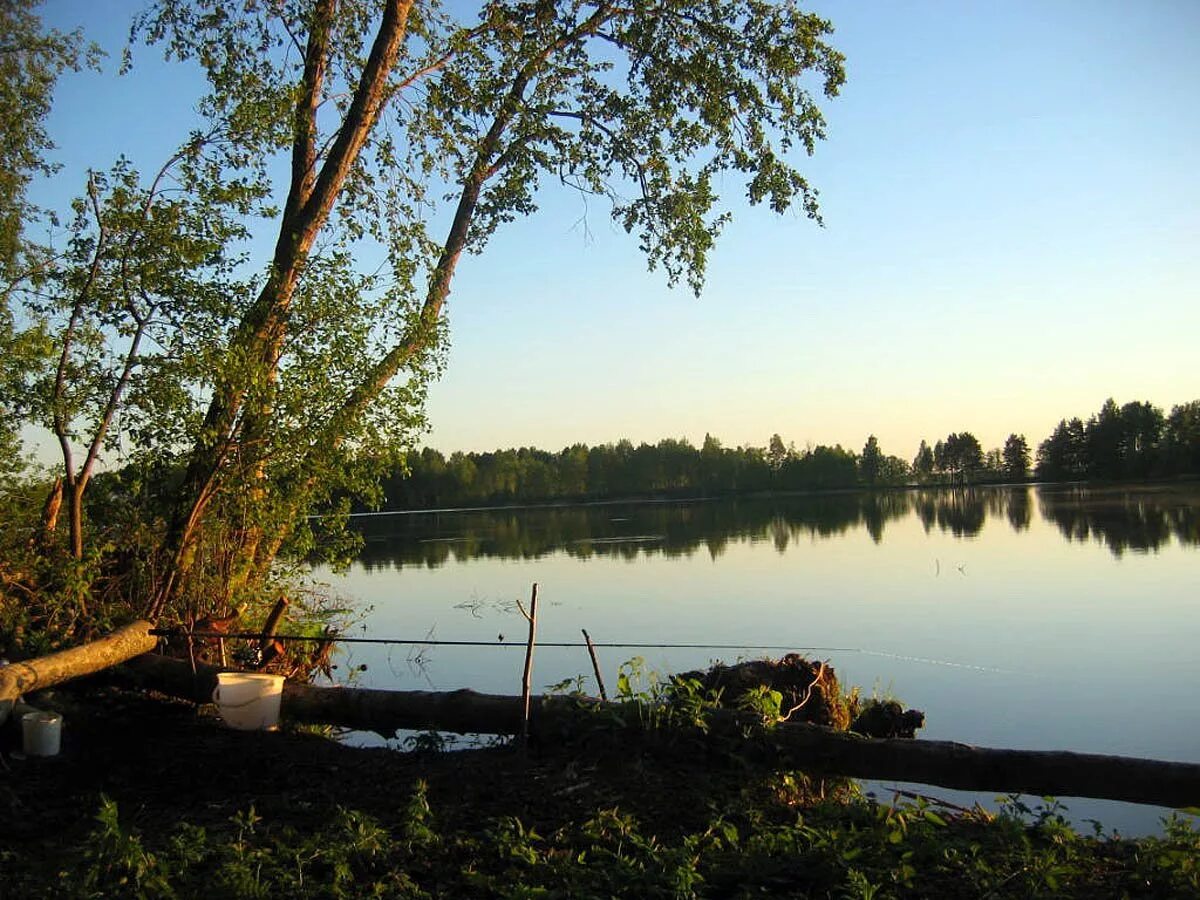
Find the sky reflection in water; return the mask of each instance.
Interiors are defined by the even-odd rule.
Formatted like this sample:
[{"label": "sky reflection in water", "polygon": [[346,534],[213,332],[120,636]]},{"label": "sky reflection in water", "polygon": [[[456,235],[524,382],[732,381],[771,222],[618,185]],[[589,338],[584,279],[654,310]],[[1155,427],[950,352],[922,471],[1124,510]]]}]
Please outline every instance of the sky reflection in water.
[{"label": "sky reflection in water", "polygon": [[[737,644],[745,650],[601,650],[610,683],[620,662],[640,652],[651,666],[665,673],[759,654],[763,645],[818,648],[809,654],[831,660],[844,684],[893,693],[928,714],[924,737],[1029,749],[1070,749],[1200,762],[1199,660],[1200,486],[1089,490],[1067,487],[853,494],[680,503],[621,504],[394,515],[359,519],[367,542],[359,562],[345,576],[323,575],[340,593],[371,607],[364,624],[371,636],[496,641],[498,649],[427,647],[416,666],[412,647],[356,648],[348,663],[369,665],[361,680],[367,686],[518,693],[525,625],[512,606],[536,580],[541,586],[540,641],[576,641],[585,627],[597,641]],[[1153,829],[1161,810],[1074,799],[1070,810],[1131,832]],[[591,671],[584,650],[542,648],[536,655],[536,687]],[[967,796],[939,789],[937,796]]]}]

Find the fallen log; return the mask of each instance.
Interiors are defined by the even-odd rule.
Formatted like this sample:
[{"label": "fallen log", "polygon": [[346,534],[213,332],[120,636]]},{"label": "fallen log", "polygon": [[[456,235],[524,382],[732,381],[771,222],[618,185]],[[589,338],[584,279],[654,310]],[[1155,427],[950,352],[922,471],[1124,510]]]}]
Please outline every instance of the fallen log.
[{"label": "fallen log", "polygon": [[897,738],[876,739],[806,724],[784,725],[769,734],[768,740],[776,741],[779,762],[798,769],[832,775],[911,782],[963,790],[1065,797],[1084,797],[1179,808],[1196,806],[1200,799],[1200,764],[1064,751],[1036,751],[979,747],[955,742]]},{"label": "fallen log", "polygon": [[[767,755],[772,765],[819,774],[904,781],[965,790],[1095,798],[1174,807],[1200,807],[1200,764],[1059,751],[1031,751],[977,747],[953,742],[904,739],[876,739],[804,723],[784,723],[764,733],[756,730],[759,753]],[[332,725],[391,734],[397,729],[432,729],[458,733],[519,734],[523,717],[523,698],[471,692],[390,691],[286,684],[281,715],[295,722]],[[186,662],[148,654],[125,665],[140,686],[198,702],[208,702],[216,682],[217,667],[200,666],[195,674]],[[597,725],[596,711],[621,711],[622,704],[590,700],[585,712],[574,699],[557,697],[534,698],[532,730],[544,739]],[[754,718],[732,710],[713,710],[702,740],[740,739]]]},{"label": "fallen log", "polygon": [[[400,729],[416,730],[433,729],[457,733],[520,734],[523,702],[519,696],[488,695],[469,690],[449,692],[417,691],[390,691],[306,685],[288,682],[284,686],[281,714],[291,721],[309,724],[328,724],[389,735]],[[127,662],[123,668],[129,676],[124,683],[200,703],[210,703],[220,667],[198,664],[194,674],[190,663],[156,654],[148,654]]]},{"label": "fallen log", "polygon": [[6,721],[18,696],[49,687],[72,679],[95,673],[149,652],[156,647],[158,639],[150,634],[151,623],[139,620],[95,641],[45,656],[0,667],[0,724]]}]

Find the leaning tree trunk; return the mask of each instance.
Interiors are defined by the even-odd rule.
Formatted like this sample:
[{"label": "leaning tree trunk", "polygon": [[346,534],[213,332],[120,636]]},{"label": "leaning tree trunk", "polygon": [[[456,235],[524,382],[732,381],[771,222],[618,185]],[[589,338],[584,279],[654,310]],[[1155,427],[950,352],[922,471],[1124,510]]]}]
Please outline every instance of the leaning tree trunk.
[{"label": "leaning tree trunk", "polygon": [[[323,89],[335,2],[324,0],[318,5],[305,51],[304,75],[298,91],[292,157],[292,176],[276,242],[271,272],[257,299],[238,324],[231,349],[251,360],[267,383],[275,375],[286,332],[288,316],[302,270],[390,94],[390,80],[405,36],[413,0],[385,0],[378,28],[343,117],[321,161],[316,143],[318,110]],[[248,439],[264,433],[271,408],[270,396],[251,398],[251,383],[242,377],[216,386],[204,422],[204,436],[194,446],[162,549],[170,563],[161,586],[147,608],[147,617],[156,620],[180,593],[208,507],[222,485],[227,457]],[[257,544],[257,536],[248,535],[249,542]]]}]

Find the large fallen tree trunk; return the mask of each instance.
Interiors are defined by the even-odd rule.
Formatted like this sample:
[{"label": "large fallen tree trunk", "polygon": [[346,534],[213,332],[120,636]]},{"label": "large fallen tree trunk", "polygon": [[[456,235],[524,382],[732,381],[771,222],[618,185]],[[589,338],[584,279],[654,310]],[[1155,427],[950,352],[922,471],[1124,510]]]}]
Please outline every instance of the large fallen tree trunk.
[{"label": "large fallen tree trunk", "polygon": [[905,781],[964,790],[1105,799],[1173,807],[1194,807],[1200,800],[1200,764],[1062,751],[1035,751],[978,747],[962,743],[898,738],[874,739],[806,724],[782,725],[767,738],[776,742],[780,760],[801,769],[833,775]]},{"label": "large fallen tree trunk", "polygon": [[[457,733],[518,734],[521,727],[522,709],[520,696],[488,695],[469,690],[449,692],[372,690],[285,683],[280,715],[294,722],[335,725],[389,735],[400,729],[433,729]],[[123,668],[131,675],[133,685],[200,703],[211,702],[217,675],[223,669],[198,663],[194,673],[189,662],[149,653],[130,661]]]},{"label": "large fallen tree trunk", "polygon": [[[757,737],[773,765],[821,774],[905,781],[968,790],[1098,798],[1175,807],[1200,806],[1200,764],[1056,751],[1026,751],[976,747],[952,742],[903,739],[873,739],[808,724],[782,724]],[[432,729],[462,733],[518,734],[523,720],[521,697],[480,694],[469,690],[451,692],[389,691],[287,684],[281,712],[285,718],[302,723],[335,725],[390,734],[397,729]],[[219,669],[201,665],[194,674],[189,663],[150,654],[131,661],[127,667],[142,686],[201,703],[210,699]],[[573,698],[535,698],[532,727],[544,740],[603,722],[593,714],[598,710],[619,710],[622,705],[589,700],[586,713]],[[705,740],[740,737],[753,719],[733,710],[713,710]]]},{"label": "large fallen tree trunk", "polygon": [[95,673],[149,652],[156,647],[158,639],[150,634],[152,625],[145,621],[135,621],[96,641],[41,657],[0,667],[0,724],[6,721],[16,700],[20,695],[49,687],[76,678]]}]

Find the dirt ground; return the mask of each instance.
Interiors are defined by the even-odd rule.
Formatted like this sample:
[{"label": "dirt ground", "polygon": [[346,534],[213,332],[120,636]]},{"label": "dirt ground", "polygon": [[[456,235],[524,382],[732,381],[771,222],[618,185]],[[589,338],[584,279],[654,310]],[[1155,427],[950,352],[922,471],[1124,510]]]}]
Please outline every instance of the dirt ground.
[{"label": "dirt ground", "polygon": [[[860,804],[810,804],[814,795],[803,776],[780,778],[738,755],[716,755],[675,730],[633,745],[629,734],[598,730],[576,745],[421,753],[357,747],[309,731],[241,732],[223,727],[213,708],[75,681],[68,688],[26,699],[64,714],[62,754],[53,758],[23,758],[11,724],[0,735],[0,854],[15,870],[0,872],[0,900],[8,900],[6,876],[37,896],[59,897],[75,872],[109,874],[106,867],[87,869],[89,840],[103,796],[116,801],[122,833],[133,831],[150,852],[169,851],[181,821],[204,828],[209,845],[226,849],[242,840],[235,820],[252,808],[274,834],[323,841],[340,808],[366,814],[390,834],[403,836],[417,782],[427,784],[428,826],[442,836],[439,852],[406,850],[400,838],[365,874],[398,890],[418,886],[436,896],[529,895],[532,890],[567,897],[581,884],[589,896],[641,896],[649,883],[664,897],[676,893],[675,874],[703,877],[701,896],[852,896],[866,883],[892,885],[897,896],[942,897],[1195,897],[1196,840],[1189,831],[1164,842],[1093,841],[1069,836],[1054,823],[1031,829],[970,814],[960,818],[939,807],[940,818]],[[540,835],[536,860],[518,864],[507,856],[506,830],[489,836],[490,825],[504,819]],[[625,857],[603,842],[625,841],[625,831],[594,838],[582,825],[613,809],[637,822]],[[227,881],[240,871],[215,854],[173,874],[186,881],[181,896],[213,896],[208,859],[221,860]],[[710,823],[736,821],[746,841],[726,845]],[[103,886],[87,896],[140,895]],[[660,851],[686,867],[663,868]],[[841,793],[837,781],[819,788]],[[318,895],[328,883],[312,881]],[[298,883],[289,870],[288,891]]]}]

